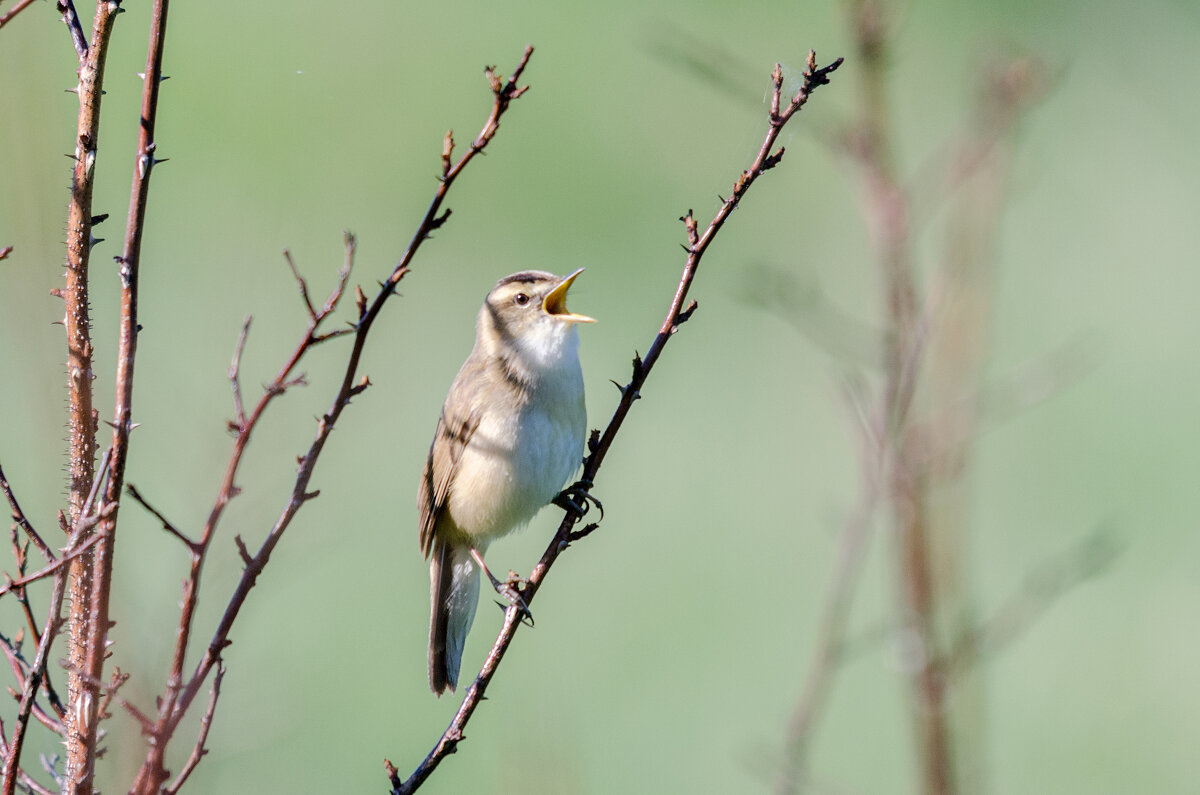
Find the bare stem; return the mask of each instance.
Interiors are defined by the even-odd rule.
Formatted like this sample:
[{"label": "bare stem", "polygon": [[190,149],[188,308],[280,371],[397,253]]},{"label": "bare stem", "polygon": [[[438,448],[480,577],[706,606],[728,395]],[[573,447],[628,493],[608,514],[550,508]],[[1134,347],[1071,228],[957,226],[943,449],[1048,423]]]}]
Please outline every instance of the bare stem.
[{"label": "bare stem", "polygon": [[12,20],[19,13],[34,2],[34,0],[19,0],[11,9],[0,16],[0,28]]},{"label": "bare stem", "polygon": [[55,574],[48,615],[42,631],[36,654],[24,686],[18,711],[17,722],[4,764],[3,795],[14,795],[19,778],[23,742],[36,695],[46,671],[46,665],[50,647],[62,623],[61,612],[67,577],[67,569],[58,566]]},{"label": "bare stem", "polygon": [[[88,59],[90,48],[74,5],[73,0],[58,0],[55,6],[62,16],[70,34],[81,65]],[[113,14],[117,13],[114,9],[109,9]],[[103,3],[104,0],[97,0]],[[95,38],[92,43],[95,44]]]},{"label": "bare stem", "polygon": [[1,467],[0,468],[0,488],[3,492],[11,510],[13,521],[24,531],[26,535],[47,561],[53,560],[55,556],[46,543],[36,531],[21,508]]}]

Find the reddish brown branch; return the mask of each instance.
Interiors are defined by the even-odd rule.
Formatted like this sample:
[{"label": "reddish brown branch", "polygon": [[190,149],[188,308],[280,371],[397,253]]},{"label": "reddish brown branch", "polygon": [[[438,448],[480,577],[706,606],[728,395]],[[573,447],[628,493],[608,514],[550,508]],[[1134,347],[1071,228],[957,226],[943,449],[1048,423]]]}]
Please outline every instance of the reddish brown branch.
[{"label": "reddish brown branch", "polygon": [[[156,161],[155,125],[166,27],[168,0],[157,0],[153,5],[142,96],[141,117],[122,254],[116,258],[121,282],[120,314],[112,443],[109,472],[103,502],[107,509],[95,532],[101,538],[93,554],[81,560],[90,570],[72,594],[72,614],[85,609],[86,621],[73,621],[71,666],[72,680],[86,695],[75,700],[69,718],[67,774],[70,792],[86,795],[92,791],[98,723],[98,683],[103,680],[104,663],[108,653],[109,605],[116,526],[132,427],[132,401],[138,330],[138,291],[141,247],[151,175]],[[98,3],[97,18],[120,10],[116,3]],[[92,45],[88,58],[102,49]]]},{"label": "reddish brown branch", "polygon": [[20,527],[46,560],[50,561],[54,560],[55,556],[46,543],[36,531],[21,508],[1,467],[0,468],[0,486],[10,507],[12,518],[15,524]]},{"label": "reddish brown branch", "polygon": [[[66,0],[58,6],[65,15],[81,58],[77,90],[79,106],[73,177],[67,227],[67,271],[64,291],[68,356],[69,524],[79,527],[86,495],[93,491],[97,439],[96,416],[92,406],[93,352],[90,329],[88,268],[93,236],[92,197],[97,159],[103,76],[108,47],[119,6],[115,3],[97,2],[90,47],[84,47],[73,6]],[[92,603],[96,549],[73,560],[70,569],[70,638],[68,656],[72,672],[68,674],[67,754],[64,795],[91,795],[94,754],[96,693],[77,672],[86,670],[96,637],[108,629],[93,622]]]},{"label": "reddish brown branch", "polygon": [[[34,0],[19,0],[11,9],[0,16],[0,29],[9,22],[18,14],[27,7],[32,4]],[[4,259],[1,254],[0,259]],[[3,254],[7,253],[6,249]]]},{"label": "reddish brown branch", "polygon": [[[13,579],[7,577],[4,585],[0,587],[0,597],[13,590],[21,588],[55,573],[66,564],[88,550],[99,541],[99,537],[94,535],[67,553],[33,573]],[[41,640],[36,635],[35,640]]]},{"label": "reddish brown branch", "polygon": [[[580,483],[590,486],[634,402],[640,397],[640,390],[671,336],[695,309],[694,302],[685,309],[685,302],[703,255],[725,222],[757,178],[781,160],[782,150],[772,155],[775,142],[783,126],[805,104],[815,87],[827,84],[829,75],[842,64],[841,57],[824,68],[816,68],[815,53],[809,52],[802,89],[782,107],[782,69],[777,65],[773,77],[774,88],[767,132],[758,154],[750,167],[740,175],[729,198],[723,200],[720,208],[702,235],[698,235],[698,226],[690,210],[683,218],[688,236],[687,255],[679,282],[662,324],[644,357],[635,357],[630,382],[620,387],[621,398],[604,433],[589,443],[590,454],[585,461]],[[418,790],[447,755],[454,752],[473,713],[484,698],[486,690],[522,622],[522,610],[512,605],[506,611],[502,628],[477,677],[466,692],[461,706],[431,751],[407,779],[401,780],[395,766],[384,760],[393,795],[407,795]],[[578,532],[573,529],[584,514],[567,511],[553,539],[520,591],[526,605],[532,601],[554,562],[570,543],[590,533],[596,527],[591,523]]]},{"label": "reddish brown branch", "polygon": [[[72,534],[67,550],[63,556],[52,564],[55,574],[48,615],[41,631],[35,659],[29,666],[28,674],[25,678],[13,739],[8,745],[3,771],[4,775],[1,790],[4,795],[12,795],[19,781],[24,782],[20,761],[29,718],[35,711],[35,698],[45,679],[49,650],[62,625],[61,612],[69,571],[60,564],[75,559],[97,540],[98,536],[94,535],[85,539],[87,523],[81,521],[78,528]],[[91,511],[96,492],[93,488],[84,506],[85,511]],[[96,520],[108,510],[107,506],[99,506],[95,512]],[[43,714],[42,721],[52,726],[53,720]],[[67,726],[62,726],[63,733],[67,732]]]},{"label": "reddish brown branch", "polygon": [[247,316],[244,322],[243,327],[238,339],[228,372],[228,377],[231,383],[234,404],[235,416],[234,422],[230,424],[230,429],[239,434],[244,430],[247,422],[240,382],[240,362],[243,354],[252,320],[252,316]]},{"label": "reddish brown branch", "polygon": [[[346,289],[355,250],[354,236],[346,236],[346,260],[337,285],[319,310],[309,312],[309,322],[301,340],[248,416],[242,407],[238,367],[248,325],[243,329],[229,374],[234,387],[237,438],[218,495],[192,556],[192,571],[187,579],[176,645],[147,755],[131,791],[135,793],[157,793],[165,784],[168,773],[163,765],[165,751],[177,728],[211,672],[221,667],[221,656],[240,611],[286,529],[304,503],[318,495],[308,487],[319,458],[339,417],[353,399],[369,385],[368,379],[358,377],[358,367],[371,327],[398,283],[408,272],[416,252],[431,233],[447,220],[450,211],[440,212],[447,192],[469,162],[493,140],[502,117],[511,101],[526,90],[515,86],[533,51],[529,46],[511,77],[505,82],[490,69],[485,70],[493,89],[493,107],[481,132],[457,162],[445,169],[431,202],[408,247],[369,305],[360,290],[356,290],[359,319],[350,331],[354,337],[342,380],[328,412],[320,418],[317,435],[307,452],[299,458],[299,468],[290,499],[254,555],[237,539],[245,570],[202,657],[189,677],[182,676],[193,625],[204,560],[226,505],[238,492],[236,478],[250,436],[270,402],[298,380],[294,375],[295,368],[312,347],[339,334],[317,332],[321,324],[334,311]],[[196,763],[203,752],[203,736],[192,751]],[[444,143],[443,151],[452,148],[452,143]],[[178,778],[172,789],[184,782]],[[306,297],[306,308],[313,307]]]},{"label": "reddish brown branch", "polygon": [[220,688],[225,672],[224,666],[219,663],[217,668],[210,691],[210,698],[205,712],[201,719],[201,727],[192,751],[179,773],[170,786],[164,789],[165,795],[175,795],[186,782],[202,758],[209,751],[205,746],[220,693]]},{"label": "reddish brown branch", "polygon": [[290,251],[285,249],[283,253],[285,259],[292,273],[298,284],[298,289],[310,319],[315,318],[316,312],[309,295],[306,280],[302,277],[297,268],[293,259]]},{"label": "reddish brown branch", "polygon": [[139,725],[143,734],[148,734],[153,730],[154,722],[150,717],[134,704],[119,693],[119,689],[128,679],[130,675],[122,673],[119,669],[115,669],[112,677],[109,682],[90,680],[91,685],[104,695],[97,711],[100,716],[107,717],[106,711],[113,701],[123,708]]},{"label": "reddish brown branch", "polygon": [[164,530],[182,542],[190,551],[195,552],[199,551],[200,545],[188,537],[171,523],[164,515],[148,503],[132,483],[126,487],[129,495],[140,505],[160,521]]}]

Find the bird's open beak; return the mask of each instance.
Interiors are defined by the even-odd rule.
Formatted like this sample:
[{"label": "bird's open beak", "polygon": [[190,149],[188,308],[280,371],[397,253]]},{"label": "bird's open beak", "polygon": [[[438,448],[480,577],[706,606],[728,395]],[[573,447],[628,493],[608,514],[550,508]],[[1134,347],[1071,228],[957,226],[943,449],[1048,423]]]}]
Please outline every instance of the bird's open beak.
[{"label": "bird's open beak", "polygon": [[564,321],[576,323],[592,323],[596,322],[594,318],[569,312],[566,307],[566,295],[573,281],[585,270],[581,268],[566,277],[546,295],[543,306],[546,313]]}]

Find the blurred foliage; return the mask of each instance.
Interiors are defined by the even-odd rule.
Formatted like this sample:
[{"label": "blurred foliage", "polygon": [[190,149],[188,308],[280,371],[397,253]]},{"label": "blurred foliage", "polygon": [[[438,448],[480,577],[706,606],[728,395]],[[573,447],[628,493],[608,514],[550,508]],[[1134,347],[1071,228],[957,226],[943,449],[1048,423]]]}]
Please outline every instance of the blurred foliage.
[{"label": "blurred foliage", "polygon": [[[538,47],[526,76],[533,89],[513,108],[487,158],[472,166],[449,200],[454,212],[374,331],[363,368],[374,384],[346,413],[315,475],[322,497],[304,508],[241,615],[207,757],[193,780],[192,792],[383,791],[383,756],[406,771],[424,755],[458,703],[430,696],[424,679],[428,576],[416,544],[414,488],[445,390],[472,343],[474,311],[496,278],[527,267],[588,270],[572,291],[572,306],[602,320],[583,334],[592,425],[605,423],[634,350],[648,345],[678,276],[683,211],[707,218],[761,140],[769,71],[777,59],[794,72],[812,47],[824,61],[851,50],[836,3],[395,4],[376,0],[336,10],[328,4],[175,4],[171,13],[159,123],[159,156],[145,238],[134,448],[127,478],[184,530],[200,526],[232,443],[223,429],[232,407],[225,372],[244,315],[256,315],[243,364],[247,389],[267,380],[302,331],[303,311],[280,251],[290,248],[316,296],[334,282],[345,227],[360,238],[357,281],[371,286],[399,256],[432,191],[446,128],[464,142],[482,125],[490,100],[481,65],[510,69],[527,41]],[[955,135],[988,52],[1034,52],[1062,71],[1059,84],[1026,123],[1000,239],[992,373],[999,377],[1085,333],[1100,340],[1099,366],[1086,378],[980,438],[970,552],[981,609],[1000,602],[1038,562],[1102,522],[1112,522],[1128,548],[1114,571],[1065,595],[1022,639],[986,666],[988,769],[994,792],[1186,792],[1200,775],[1193,739],[1200,734],[1200,574],[1197,332],[1200,109],[1192,101],[1200,68],[1200,14],[1190,1],[1010,3],[913,3],[902,26],[892,75],[903,162],[918,165]],[[849,173],[819,140],[852,106],[851,79],[818,95],[789,133],[787,159],[751,195],[711,251],[693,292],[701,307],[656,370],[595,487],[609,513],[603,528],[560,561],[459,752],[438,771],[431,791],[734,792],[766,787],[812,649],[814,617],[827,583],[835,531],[855,498],[855,448],[836,380],[847,367],[796,330],[798,324],[747,301],[765,267],[786,269],[844,312],[872,326],[879,299]],[[73,50],[51,3],[41,3],[0,31],[0,246],[15,246],[0,272],[0,457],[29,514],[48,536],[64,498],[63,345],[57,298],[75,110]],[[819,779],[858,792],[909,792],[912,746],[894,649],[883,643],[845,667],[813,753]],[[233,533],[257,540],[283,505],[295,464],[332,396],[341,349],[333,342],[309,363],[309,388],[289,394],[260,430],[202,590],[199,649],[238,573]],[[93,258],[98,406],[110,406],[117,275],[111,263],[128,199],[148,7],[130,0],[116,30],[107,79],[95,209],[112,213]],[[148,706],[166,668],[186,553],[140,511],[126,507],[118,547],[113,663],[134,674],[123,694]],[[876,545],[853,625],[865,631],[891,615],[887,538]],[[134,724],[116,709],[100,784],[119,789],[141,758]],[[528,571],[552,530],[551,511],[488,555],[495,568]],[[499,620],[484,604],[463,664],[478,665]]]}]

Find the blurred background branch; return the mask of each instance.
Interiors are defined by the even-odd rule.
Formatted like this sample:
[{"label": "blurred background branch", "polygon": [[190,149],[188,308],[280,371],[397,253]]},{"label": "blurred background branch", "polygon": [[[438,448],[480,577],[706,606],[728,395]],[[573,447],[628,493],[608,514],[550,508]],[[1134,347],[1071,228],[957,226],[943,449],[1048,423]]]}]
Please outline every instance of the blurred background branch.
[{"label": "blurred background branch", "polygon": [[[969,478],[987,353],[995,275],[995,242],[1003,217],[1017,128],[1050,80],[1043,66],[1026,57],[1012,56],[987,67],[968,131],[934,156],[939,165],[918,178],[922,208],[898,165],[891,107],[906,101],[887,78],[905,6],[889,0],[851,0],[846,7],[858,58],[859,110],[841,145],[859,172],[862,205],[882,287],[880,337],[883,383],[872,398],[860,446],[861,496],[842,532],[807,681],[788,725],[777,793],[795,793],[810,786],[811,738],[844,656],[846,628],[875,510],[882,497],[891,526],[898,615],[892,631],[909,684],[910,711],[921,793],[986,792],[985,709],[981,678],[964,675],[982,656],[983,638],[1012,637],[1065,591],[1087,577],[1060,573],[1040,577],[1055,584],[1022,592],[986,624],[977,620],[968,553],[971,522]],[[946,207],[940,263],[924,267],[918,243],[939,206]],[[776,296],[762,301],[791,318],[804,312]],[[1111,556],[1089,556],[1088,576],[1105,565]]]}]

